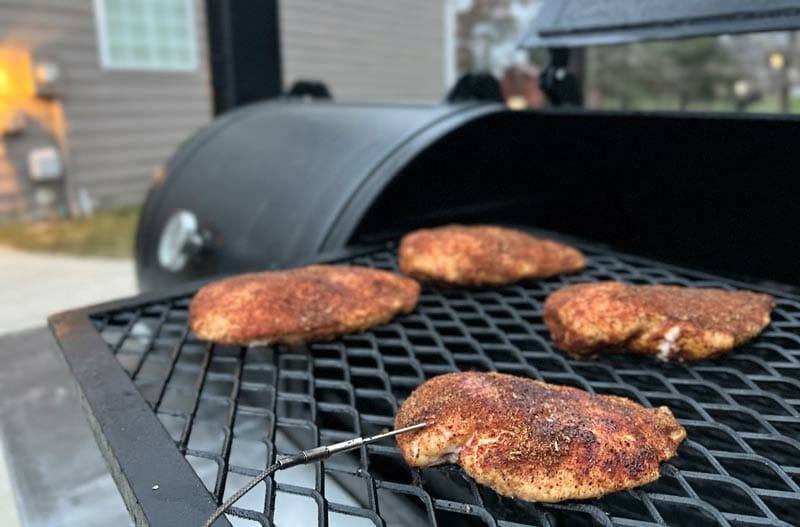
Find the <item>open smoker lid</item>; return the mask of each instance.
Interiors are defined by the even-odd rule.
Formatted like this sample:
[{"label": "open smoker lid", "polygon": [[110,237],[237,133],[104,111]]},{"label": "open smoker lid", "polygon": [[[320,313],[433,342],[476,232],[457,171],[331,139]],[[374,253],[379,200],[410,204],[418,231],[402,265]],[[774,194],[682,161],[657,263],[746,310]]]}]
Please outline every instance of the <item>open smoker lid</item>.
[{"label": "open smoker lid", "polygon": [[568,0],[546,0],[521,43],[522,47],[538,47],[565,48],[613,44],[650,40],[667,40],[730,33],[741,33],[784,30],[800,28],[800,0]]}]

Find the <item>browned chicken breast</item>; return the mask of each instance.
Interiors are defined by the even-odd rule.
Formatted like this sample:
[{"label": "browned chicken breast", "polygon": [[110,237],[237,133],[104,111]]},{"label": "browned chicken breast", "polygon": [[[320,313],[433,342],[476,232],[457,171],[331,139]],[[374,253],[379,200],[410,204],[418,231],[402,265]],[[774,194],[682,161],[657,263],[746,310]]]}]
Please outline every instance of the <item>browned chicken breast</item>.
[{"label": "browned chicken breast", "polygon": [[586,265],[582,252],[569,246],[550,240],[540,239],[517,230],[488,225],[469,226],[450,225],[431,229],[423,229],[409,233],[401,240],[399,248],[399,266],[402,273],[424,282],[432,282],[454,286],[504,285],[526,279],[541,278],[578,271]]},{"label": "browned chicken breast", "polygon": [[661,360],[697,360],[716,357],[748,341],[759,333],[769,324],[774,298],[768,295],[745,291],[728,292],[720,289],[671,286],[634,286],[616,282],[603,282],[566,286],[550,295],[544,304],[543,317],[557,347],[573,356],[595,355],[599,353],[624,351],[640,354],[656,355]]},{"label": "browned chicken breast", "polygon": [[592,394],[575,388],[553,385],[505,374],[469,372],[448,374],[433,378],[416,389],[402,405],[396,417],[395,426],[401,427],[423,422],[430,423],[426,428],[397,436],[397,441],[403,457],[411,466],[422,467],[445,463],[457,463],[479,483],[487,485],[500,494],[531,501],[553,502],[596,497],[652,482],[659,477],[659,463],[675,455],[677,447],[686,438],[686,430],[676,422],[668,407],[645,408],[625,398]]},{"label": "browned chicken breast", "polygon": [[242,345],[274,344],[279,343],[294,345],[309,341],[331,339],[346,333],[357,332],[388,321],[399,313],[409,313],[415,307],[420,291],[419,284],[408,278],[385,271],[356,266],[348,267],[315,265],[291,270],[245,274],[209,284],[200,289],[192,300],[189,310],[189,325],[199,338],[223,344]]}]

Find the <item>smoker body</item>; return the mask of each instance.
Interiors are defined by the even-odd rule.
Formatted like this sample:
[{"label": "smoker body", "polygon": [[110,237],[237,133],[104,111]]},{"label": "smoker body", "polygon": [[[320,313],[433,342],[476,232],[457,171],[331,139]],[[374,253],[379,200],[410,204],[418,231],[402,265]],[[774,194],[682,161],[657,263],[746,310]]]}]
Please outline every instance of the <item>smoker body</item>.
[{"label": "smoker body", "polygon": [[[451,222],[512,222],[577,235],[634,252],[717,272],[793,284],[800,282],[794,263],[800,256],[800,224],[795,213],[795,196],[800,195],[800,179],[795,176],[794,137],[800,123],[795,117],[625,112],[547,111],[510,112],[498,105],[351,105],[279,101],[246,106],[218,120],[192,138],[176,153],[151,191],[143,211],[137,237],[136,261],[140,286],[151,289],[195,279],[287,265],[353,244],[390,239],[413,227]],[[171,235],[164,234],[177,211],[187,211],[196,218]],[[168,265],[178,253],[178,265]]]}]

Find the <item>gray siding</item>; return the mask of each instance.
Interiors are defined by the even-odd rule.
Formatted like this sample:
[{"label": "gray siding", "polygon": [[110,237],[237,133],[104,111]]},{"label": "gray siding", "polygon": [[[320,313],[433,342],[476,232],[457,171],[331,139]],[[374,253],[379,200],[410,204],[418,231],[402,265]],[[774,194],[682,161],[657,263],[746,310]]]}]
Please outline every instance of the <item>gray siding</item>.
[{"label": "gray siding", "polygon": [[172,154],[180,142],[210,119],[210,93],[206,62],[205,15],[202,0],[195,0],[195,18],[197,30],[199,66],[196,72],[130,71],[101,69],[92,0],[0,0],[0,41],[19,43],[58,61],[64,75],[61,96],[67,141],[68,190],[72,194],[85,187],[99,206],[140,203],[149,185],[151,172]]},{"label": "gray siding", "polygon": [[382,101],[431,101],[443,99],[445,90],[444,35],[444,0],[407,0],[399,1],[365,0],[285,0],[280,3],[280,24],[284,79],[287,88],[296,79],[312,79],[325,81],[338,101]]},{"label": "gray siding", "polygon": [[[67,171],[67,192],[74,202],[79,189],[86,189],[99,207],[140,203],[149,186],[151,172],[173,153],[179,144],[211,118],[211,98],[207,66],[204,0],[194,0],[200,66],[195,73],[105,70],[101,69],[92,0],[0,0],[0,43],[16,43],[60,64],[63,78],[60,100]],[[284,82],[287,87],[296,79],[318,79],[327,82],[338,101],[437,101],[445,95],[444,0],[405,0],[398,2],[367,0],[284,0],[279,3]],[[32,189],[21,172],[22,160],[10,163],[0,147],[0,216],[24,212],[25,200],[19,197]]]}]

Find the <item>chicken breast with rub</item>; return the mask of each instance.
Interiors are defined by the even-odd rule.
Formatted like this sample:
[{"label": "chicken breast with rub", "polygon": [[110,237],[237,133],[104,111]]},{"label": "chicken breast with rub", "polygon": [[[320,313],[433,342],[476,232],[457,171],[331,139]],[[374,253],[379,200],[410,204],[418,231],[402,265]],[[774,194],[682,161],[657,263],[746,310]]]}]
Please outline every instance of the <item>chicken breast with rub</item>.
[{"label": "chicken breast with rub", "polygon": [[646,408],[630,400],[616,396],[596,395],[574,388],[549,384],[521,377],[497,373],[464,372],[442,375],[429,380],[416,389],[401,406],[395,420],[397,428],[425,422],[427,427],[398,436],[397,441],[402,455],[411,466],[423,467],[444,463],[458,463],[476,482],[489,486],[499,494],[531,501],[551,502],[598,497],[616,491],[636,487],[656,480],[659,476],[659,464],[675,455],[677,448],[687,435],[667,407]]},{"label": "chicken breast with rub", "polygon": [[413,280],[387,271],[356,266],[315,265],[291,270],[243,274],[206,285],[197,292],[189,306],[189,325],[199,338],[223,344],[238,345],[297,344],[318,340],[329,340],[346,333],[359,332],[373,326],[387,322],[396,315],[410,313],[416,305],[420,291],[420,285]]},{"label": "chicken breast with rub", "polygon": [[430,282],[451,286],[465,286],[504,285],[527,279],[544,278],[580,270],[586,265],[584,255],[575,248],[555,241],[538,238],[518,230],[489,225],[449,225],[436,228],[417,230],[406,235],[400,242],[398,256],[400,272],[423,282]]},{"label": "chicken breast with rub", "polygon": [[626,352],[656,356],[662,360],[697,360],[717,357],[748,341],[761,332],[770,322],[770,314],[775,299],[770,295],[745,291],[726,291],[721,289],[655,285],[628,285],[618,282],[602,282],[566,286],[553,293],[546,299],[543,310],[543,318],[557,347],[574,357],[610,352]]}]

